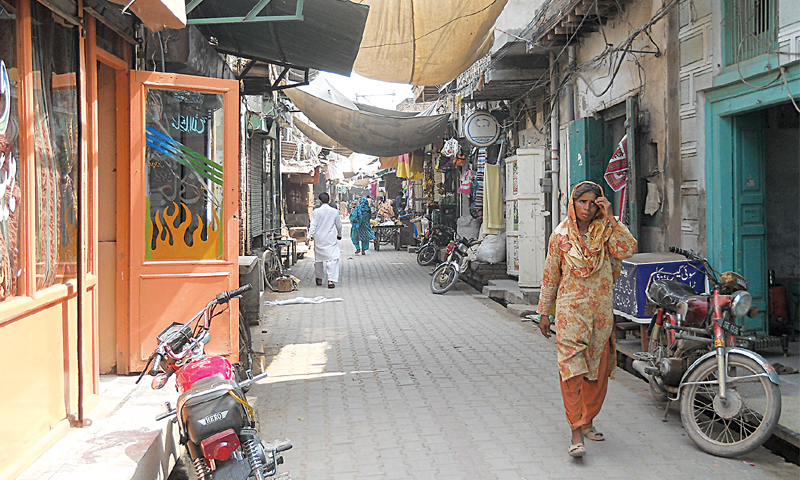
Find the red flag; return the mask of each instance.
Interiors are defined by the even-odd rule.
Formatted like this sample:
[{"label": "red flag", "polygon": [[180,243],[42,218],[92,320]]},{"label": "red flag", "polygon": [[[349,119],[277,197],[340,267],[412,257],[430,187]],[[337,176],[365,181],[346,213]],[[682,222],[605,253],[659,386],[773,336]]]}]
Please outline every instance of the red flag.
[{"label": "red flag", "polygon": [[624,217],[625,206],[627,202],[628,161],[627,148],[627,134],[620,141],[617,148],[611,158],[604,176],[606,181],[613,191],[617,192],[621,190],[623,191],[620,201],[620,205],[618,210],[620,219]]}]

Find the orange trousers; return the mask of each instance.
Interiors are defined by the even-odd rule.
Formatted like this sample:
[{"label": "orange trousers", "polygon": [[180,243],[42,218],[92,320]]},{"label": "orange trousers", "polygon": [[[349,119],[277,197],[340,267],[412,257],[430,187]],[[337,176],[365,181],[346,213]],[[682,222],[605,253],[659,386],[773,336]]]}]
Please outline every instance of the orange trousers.
[{"label": "orange trousers", "polygon": [[593,420],[601,410],[607,392],[609,373],[609,354],[611,350],[607,344],[601,358],[597,380],[591,381],[580,375],[572,377],[565,381],[559,376],[561,389],[567,420],[572,430],[585,426],[591,425]]}]

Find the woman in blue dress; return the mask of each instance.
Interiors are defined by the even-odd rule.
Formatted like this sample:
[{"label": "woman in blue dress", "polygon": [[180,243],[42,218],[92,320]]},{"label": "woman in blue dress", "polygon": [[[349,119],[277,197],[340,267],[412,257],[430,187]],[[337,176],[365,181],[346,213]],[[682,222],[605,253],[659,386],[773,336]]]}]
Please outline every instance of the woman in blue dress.
[{"label": "woman in blue dress", "polygon": [[369,247],[369,242],[375,239],[375,235],[370,226],[371,210],[368,200],[364,197],[362,197],[357,207],[354,208],[350,215],[351,227],[351,239],[356,248],[355,253],[365,255]]}]

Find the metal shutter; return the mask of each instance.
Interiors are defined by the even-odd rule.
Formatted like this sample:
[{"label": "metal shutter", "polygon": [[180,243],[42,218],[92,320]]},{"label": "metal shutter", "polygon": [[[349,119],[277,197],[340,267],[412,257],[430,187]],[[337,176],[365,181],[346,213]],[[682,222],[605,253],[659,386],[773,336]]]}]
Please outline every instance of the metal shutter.
[{"label": "metal shutter", "polygon": [[265,139],[263,134],[254,133],[250,139],[248,152],[249,158],[248,189],[248,214],[250,225],[250,238],[262,235],[265,229],[264,222],[264,182],[265,162],[264,145]]}]

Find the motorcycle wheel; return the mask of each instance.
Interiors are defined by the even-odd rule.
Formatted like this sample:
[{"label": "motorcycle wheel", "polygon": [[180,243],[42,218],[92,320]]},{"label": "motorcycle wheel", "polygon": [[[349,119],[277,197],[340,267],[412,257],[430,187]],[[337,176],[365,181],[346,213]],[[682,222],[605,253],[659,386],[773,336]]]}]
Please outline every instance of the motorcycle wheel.
[{"label": "motorcycle wheel", "polygon": [[[654,328],[654,335],[650,338],[648,346],[648,351],[655,359],[654,363],[658,364],[659,361],[667,355],[667,343],[664,328]],[[658,402],[666,402],[668,399],[668,392],[659,385],[657,380],[654,376],[649,382],[650,391],[654,399]]]},{"label": "motorcycle wheel", "polygon": [[417,263],[421,266],[427,266],[431,264],[435,261],[436,257],[436,248],[432,243],[428,243],[421,247],[417,254]]},{"label": "motorcycle wheel", "polygon": [[[681,403],[681,421],[689,437],[704,451],[713,455],[724,457],[735,457],[751,452],[763,444],[769,437],[777,424],[781,411],[781,399],[779,386],[771,382],[764,374],[764,369],[755,361],[748,357],[733,353],[728,356],[728,376],[741,380],[727,382],[728,405],[722,405],[718,397],[718,386],[713,384],[699,385],[689,385],[683,388]],[[718,377],[717,358],[713,356],[704,361],[695,371],[686,378],[685,382],[716,382]]]},{"label": "motorcycle wheel", "polygon": [[459,277],[459,273],[454,264],[450,262],[445,262],[436,268],[433,273],[430,286],[431,290],[434,294],[443,294],[452,289]]}]

